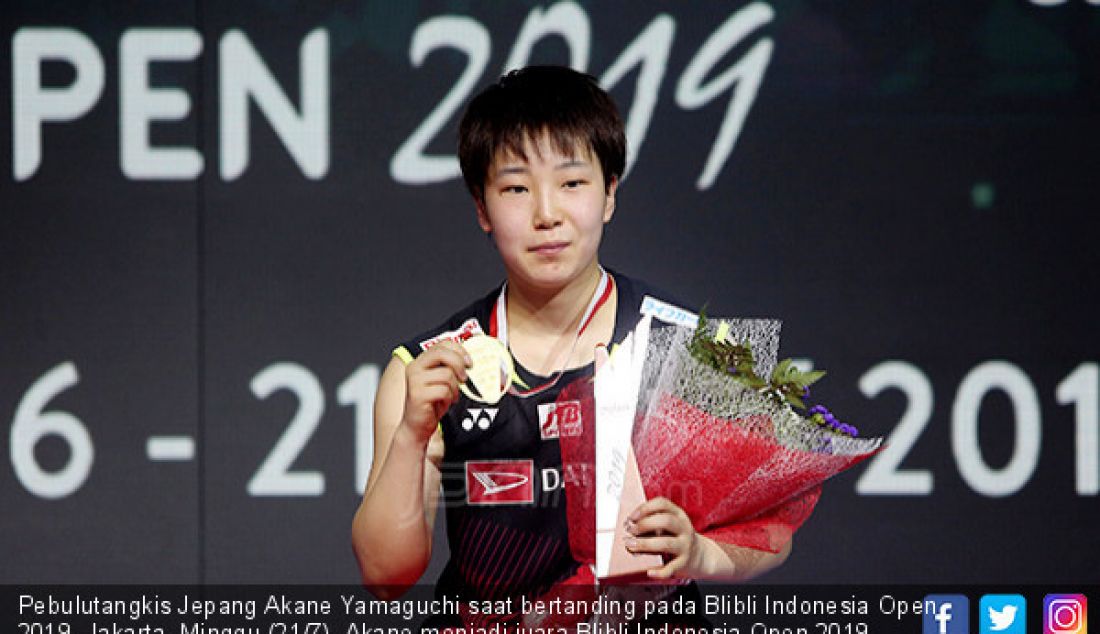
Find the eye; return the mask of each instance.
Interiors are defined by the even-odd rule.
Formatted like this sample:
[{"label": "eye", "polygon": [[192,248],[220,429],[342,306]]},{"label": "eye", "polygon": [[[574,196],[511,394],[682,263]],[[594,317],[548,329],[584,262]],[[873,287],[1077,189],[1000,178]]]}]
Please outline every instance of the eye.
[{"label": "eye", "polygon": [[526,192],[527,190],[526,186],[522,185],[509,185],[501,188],[501,192],[504,194],[521,194]]},{"label": "eye", "polygon": [[588,181],[581,179],[571,179],[573,180],[568,180],[563,183],[563,187],[567,189],[576,189],[586,184]]}]

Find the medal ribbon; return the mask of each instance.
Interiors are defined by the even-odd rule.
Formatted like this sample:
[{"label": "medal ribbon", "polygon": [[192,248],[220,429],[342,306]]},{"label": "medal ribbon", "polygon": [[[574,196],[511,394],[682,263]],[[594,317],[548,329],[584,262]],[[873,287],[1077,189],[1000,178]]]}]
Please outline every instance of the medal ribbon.
[{"label": "medal ribbon", "polygon": [[[555,372],[551,379],[544,384],[523,390],[521,390],[513,384],[518,381],[518,376],[513,376],[513,383],[509,385],[508,393],[521,398],[533,396],[549,389],[556,385],[562,374],[581,336],[593,319],[596,313],[608,300],[614,290],[614,281],[601,266],[601,276],[592,297],[583,314],[571,347],[562,368]],[[507,281],[505,282],[498,297],[494,310],[490,318],[490,336],[496,337],[508,348],[507,329],[506,300]]]}]

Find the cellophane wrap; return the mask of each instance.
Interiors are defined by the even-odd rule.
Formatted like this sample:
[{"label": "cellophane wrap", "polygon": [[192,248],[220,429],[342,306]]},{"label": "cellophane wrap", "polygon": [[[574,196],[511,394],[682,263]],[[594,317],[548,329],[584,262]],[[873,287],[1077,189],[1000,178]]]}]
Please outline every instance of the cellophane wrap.
[{"label": "cellophane wrap", "polygon": [[[695,329],[664,324],[650,333],[633,434],[633,446],[647,498],[665,497],[685,510],[696,531],[717,541],[777,553],[812,513],[823,481],[875,453],[882,439],[855,438],[833,433],[800,416],[787,405],[747,387],[692,357],[688,346]],[[559,395],[558,402],[579,401],[582,423],[570,433],[560,436],[571,550],[579,562],[595,561],[594,423],[595,413],[591,380],[572,383]],[[773,320],[728,320],[731,340],[751,344],[758,376],[769,377],[776,364],[780,323]]]}]

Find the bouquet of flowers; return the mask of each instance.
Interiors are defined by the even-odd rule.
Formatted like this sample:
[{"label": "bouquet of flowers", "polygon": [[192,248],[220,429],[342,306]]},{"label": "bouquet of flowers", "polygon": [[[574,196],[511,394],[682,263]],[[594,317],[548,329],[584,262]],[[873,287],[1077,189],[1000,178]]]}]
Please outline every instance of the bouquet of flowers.
[{"label": "bouquet of flowers", "polygon": [[594,382],[578,382],[564,389],[557,402],[579,404],[582,424],[560,438],[572,553],[580,561],[596,562],[598,576],[613,576],[607,565],[611,544],[602,533],[633,508],[607,508],[636,503],[629,497],[629,477],[635,468],[646,498],[664,496],[685,510],[697,531],[721,542],[777,552],[813,511],[823,481],[869,457],[880,448],[881,439],[859,438],[854,427],[840,422],[822,405],[806,409],[811,385],[825,374],[820,371],[801,371],[789,360],[777,362],[780,322],[772,320],[709,320],[703,315],[690,320],[677,308],[681,318],[670,324],[651,323],[653,309],[597,372]]}]

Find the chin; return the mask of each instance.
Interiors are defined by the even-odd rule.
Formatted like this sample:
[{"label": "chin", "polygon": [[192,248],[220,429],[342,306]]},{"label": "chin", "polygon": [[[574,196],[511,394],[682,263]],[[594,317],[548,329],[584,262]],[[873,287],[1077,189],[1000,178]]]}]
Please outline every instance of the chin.
[{"label": "chin", "polygon": [[535,272],[527,278],[529,283],[534,286],[545,290],[560,289],[565,287],[585,276],[586,272],[586,267],[569,267],[551,271],[543,271]]},{"label": "chin", "polygon": [[531,286],[543,290],[555,290],[567,286],[574,277],[567,275],[563,275],[534,274],[525,277],[525,281]]},{"label": "chin", "polygon": [[525,283],[537,288],[545,289],[556,288],[566,285],[578,276],[579,272],[576,268],[559,264],[552,264],[542,263],[538,265],[519,268],[520,277]]},{"label": "chin", "polygon": [[526,285],[543,290],[555,290],[566,286],[587,273],[590,266],[596,261],[582,262],[575,257],[543,258],[538,255],[526,254],[505,264],[510,276],[522,281]]}]

